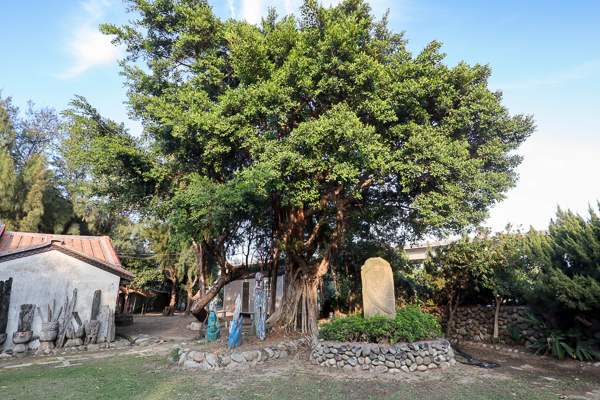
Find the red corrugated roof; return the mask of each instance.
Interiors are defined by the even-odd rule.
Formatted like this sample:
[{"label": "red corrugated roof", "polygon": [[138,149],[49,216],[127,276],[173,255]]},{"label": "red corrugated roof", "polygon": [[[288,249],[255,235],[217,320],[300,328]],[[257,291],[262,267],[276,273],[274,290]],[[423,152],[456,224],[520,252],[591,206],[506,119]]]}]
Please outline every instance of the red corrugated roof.
[{"label": "red corrugated roof", "polygon": [[131,278],[136,276],[123,268],[112,244],[111,239],[107,236],[85,236],[63,235],[55,235],[20,232],[12,232],[4,231],[4,225],[0,221],[0,258],[18,253],[25,252],[50,245],[61,247],[71,252],[110,267],[119,274]]}]

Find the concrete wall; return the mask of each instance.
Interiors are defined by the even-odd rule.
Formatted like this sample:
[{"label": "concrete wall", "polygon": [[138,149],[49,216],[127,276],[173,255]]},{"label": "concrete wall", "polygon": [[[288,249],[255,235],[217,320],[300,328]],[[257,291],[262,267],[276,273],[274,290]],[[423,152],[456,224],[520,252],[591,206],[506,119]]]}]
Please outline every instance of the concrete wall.
[{"label": "concrete wall", "polygon": [[[235,301],[238,294],[242,295],[243,282],[249,282],[249,292],[248,313],[254,313],[254,298],[255,280],[253,277],[248,279],[239,279],[226,285],[224,289],[224,294],[223,309],[226,315],[232,315],[233,313]],[[276,278],[278,279],[277,284],[276,307],[280,305],[285,283],[285,275],[281,275]],[[269,283],[269,278],[265,276],[265,287],[268,287]],[[270,302],[270,294],[268,297],[268,305]],[[243,296],[242,301],[243,303]]]},{"label": "concrete wall", "polygon": [[453,242],[449,240],[443,240],[445,241],[426,242],[404,246],[404,249],[407,254],[410,261],[422,263],[426,258],[429,248],[430,248],[435,255],[437,248],[441,246],[445,246]]},{"label": "concrete wall", "polygon": [[[73,289],[77,288],[77,299],[75,307],[83,321],[90,319],[94,290],[102,290],[101,299],[101,305],[109,305],[111,309],[115,309],[118,294],[119,282],[119,277],[89,264],[57,251],[47,252],[0,263],[0,280],[6,280],[11,277],[13,278],[7,329],[8,337],[0,349],[8,349],[13,347],[12,338],[12,333],[17,330],[19,309],[22,304],[34,304],[41,308],[45,320],[47,316],[47,305],[56,299],[56,312],[63,306],[67,296],[72,297]],[[36,309],[32,329],[35,335],[39,335],[42,321]]]}]

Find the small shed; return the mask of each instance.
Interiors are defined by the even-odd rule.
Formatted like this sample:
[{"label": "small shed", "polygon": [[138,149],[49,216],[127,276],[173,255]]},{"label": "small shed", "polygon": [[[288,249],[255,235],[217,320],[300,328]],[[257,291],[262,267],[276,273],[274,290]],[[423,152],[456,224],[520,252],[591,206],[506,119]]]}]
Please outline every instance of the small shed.
[{"label": "small shed", "polygon": [[42,319],[37,310],[37,306],[44,312],[54,304],[56,310],[65,303],[66,297],[72,298],[73,290],[78,289],[74,309],[82,320],[90,320],[95,293],[100,289],[100,306],[109,306],[113,313],[116,307],[120,284],[129,284],[136,276],[123,268],[109,237],[105,236],[98,237],[90,236],[58,235],[5,231],[5,227],[0,221],[0,281],[7,281],[12,277],[12,288],[0,301],[8,304],[2,304],[0,311],[0,320],[4,319],[8,338],[0,349],[11,349],[13,344],[10,338],[17,330],[20,306],[26,304],[34,304],[36,309],[31,327],[34,336],[38,335],[41,329]]},{"label": "small shed", "polygon": [[[227,284],[224,289],[223,311],[224,315],[232,315],[234,310],[234,305],[238,294],[241,294],[242,306],[241,313],[253,315],[254,311],[254,301],[255,279],[256,272],[250,272],[243,275],[237,279]],[[284,292],[285,278],[285,269],[279,269],[277,273],[277,282],[276,307],[279,306]],[[265,271],[264,285],[267,295],[267,309],[270,309],[271,296],[270,291],[270,279]]]}]

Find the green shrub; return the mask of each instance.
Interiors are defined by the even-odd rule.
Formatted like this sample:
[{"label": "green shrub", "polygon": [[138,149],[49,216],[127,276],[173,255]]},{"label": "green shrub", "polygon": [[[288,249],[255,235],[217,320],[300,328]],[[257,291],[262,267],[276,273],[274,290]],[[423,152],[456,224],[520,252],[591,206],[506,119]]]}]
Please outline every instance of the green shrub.
[{"label": "green shrub", "polygon": [[392,344],[403,341],[412,342],[419,339],[425,339],[442,336],[440,323],[436,317],[427,313],[423,313],[419,307],[411,306],[397,309],[397,315],[393,319],[378,315],[364,318],[359,314],[353,314],[344,319],[337,318],[328,323],[322,324],[320,328],[320,337],[326,340],[345,341],[379,342],[388,341]]},{"label": "green shrub", "polygon": [[527,339],[529,337],[525,334],[521,334],[518,326],[517,325],[511,326],[510,324],[507,328],[507,332],[511,341],[514,343],[517,343],[523,339]]},{"label": "green shrub", "polygon": [[[537,325],[541,328],[545,338],[541,340],[536,338],[528,347],[536,350],[536,354],[551,355],[557,356],[562,361],[566,354],[574,358],[582,360],[591,360],[600,354],[589,346],[589,344],[584,344],[577,345],[576,338],[581,335],[581,332],[576,331],[571,328],[567,330],[559,330],[551,329],[542,321],[530,314],[526,317],[522,317],[524,321],[533,323]],[[598,343],[598,341],[594,341],[592,344]]]},{"label": "green shrub", "polygon": [[173,361],[174,362],[178,362],[180,357],[179,352],[179,348],[173,348],[170,352],[170,357]]}]

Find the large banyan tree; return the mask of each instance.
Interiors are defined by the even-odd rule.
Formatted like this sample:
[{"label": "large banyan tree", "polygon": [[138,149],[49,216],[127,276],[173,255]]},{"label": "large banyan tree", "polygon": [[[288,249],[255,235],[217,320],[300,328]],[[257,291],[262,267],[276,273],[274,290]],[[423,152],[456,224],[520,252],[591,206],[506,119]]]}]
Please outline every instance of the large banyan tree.
[{"label": "large banyan tree", "polygon": [[103,118],[80,97],[69,112],[72,158],[89,169],[94,193],[123,208],[135,208],[167,219],[181,236],[198,242],[218,259],[222,273],[212,289],[194,303],[193,312],[198,312],[240,269],[226,258],[254,227],[268,239],[261,242],[286,261],[285,298],[268,320],[268,325],[296,325],[296,315],[302,310],[304,328],[316,334],[316,307],[318,282],[335,260],[349,224],[363,218],[367,229],[395,229],[415,237],[426,233],[457,232],[483,221],[490,207],[501,200],[518,179],[514,170],[522,159],[513,152],[535,130],[531,116],[511,116],[501,104],[501,93],[488,90],[489,66],[460,64],[452,68],[444,64],[439,42],[432,42],[416,56],[407,51],[403,34],[388,30],[386,16],[377,21],[366,1],[347,0],[329,9],[313,0],[306,1],[298,14],[279,18],[272,9],[259,25],[232,19],[223,21],[215,16],[207,2],[198,0],[129,0],[130,10],[139,17],[126,26],[102,25],[102,32],[114,36],[114,43],[126,46],[128,54],[122,65],[128,91],[129,114],[143,122],[145,136],[135,139],[121,126]]}]

